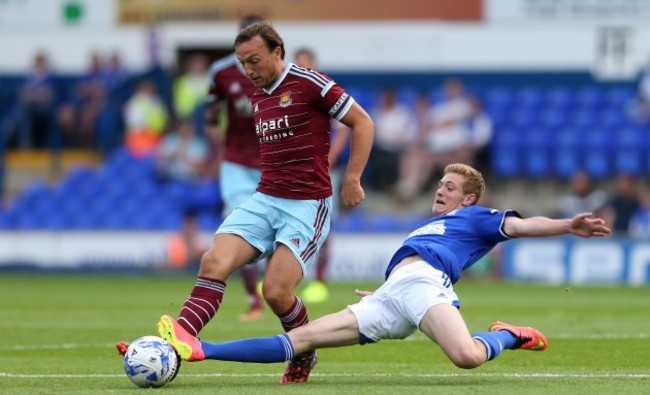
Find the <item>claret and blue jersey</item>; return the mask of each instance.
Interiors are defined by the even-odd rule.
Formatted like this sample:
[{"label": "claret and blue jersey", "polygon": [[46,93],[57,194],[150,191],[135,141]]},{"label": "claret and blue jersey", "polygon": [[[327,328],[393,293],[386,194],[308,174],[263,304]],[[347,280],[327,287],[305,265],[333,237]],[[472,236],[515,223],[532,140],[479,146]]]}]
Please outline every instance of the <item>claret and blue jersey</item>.
[{"label": "claret and blue jersey", "polygon": [[520,216],[516,211],[512,210],[501,211],[480,206],[469,206],[439,216],[435,216],[424,222],[411,233],[393,256],[385,272],[386,279],[394,267],[404,258],[417,254],[424,258],[431,266],[444,272],[454,283],[458,281],[462,271],[470,267],[499,243],[510,238],[502,229],[507,216]]},{"label": "claret and blue jersey", "polygon": [[260,153],[262,161],[262,177],[257,191],[273,196],[292,199],[320,199],[330,197],[332,193],[329,171],[328,158],[330,143],[331,118],[341,120],[355,102],[344,90],[326,75],[316,71],[305,69],[289,63],[274,85],[268,88],[256,90],[251,100],[254,115],[255,129],[260,146]]}]

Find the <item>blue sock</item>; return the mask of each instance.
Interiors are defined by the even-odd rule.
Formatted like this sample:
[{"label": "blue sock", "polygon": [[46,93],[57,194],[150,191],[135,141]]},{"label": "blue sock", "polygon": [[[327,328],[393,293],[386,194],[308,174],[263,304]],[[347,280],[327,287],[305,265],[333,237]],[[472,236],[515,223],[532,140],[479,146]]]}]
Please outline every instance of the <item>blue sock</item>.
[{"label": "blue sock", "polygon": [[287,334],[284,334],[276,336],[263,338],[253,338],[223,343],[212,343],[201,341],[201,346],[205,354],[206,359],[211,359],[227,361],[250,362],[264,363],[283,362],[292,359],[294,355],[294,349]]},{"label": "blue sock", "polygon": [[511,333],[505,330],[499,330],[501,331],[489,332],[483,332],[474,334],[472,337],[482,342],[487,351],[487,356],[486,360],[491,360],[495,358],[505,349],[513,349],[517,348],[518,344],[517,338]]}]

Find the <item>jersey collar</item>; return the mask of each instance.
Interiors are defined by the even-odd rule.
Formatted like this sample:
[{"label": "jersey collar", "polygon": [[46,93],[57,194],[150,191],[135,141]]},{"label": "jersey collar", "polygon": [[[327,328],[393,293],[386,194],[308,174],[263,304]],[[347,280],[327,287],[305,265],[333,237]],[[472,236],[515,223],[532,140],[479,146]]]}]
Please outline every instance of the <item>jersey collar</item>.
[{"label": "jersey collar", "polygon": [[294,64],[290,62],[286,66],[283,72],[279,78],[276,81],[269,89],[263,88],[264,92],[269,95],[273,93],[273,92],[283,81],[288,74],[290,70],[294,65]]}]

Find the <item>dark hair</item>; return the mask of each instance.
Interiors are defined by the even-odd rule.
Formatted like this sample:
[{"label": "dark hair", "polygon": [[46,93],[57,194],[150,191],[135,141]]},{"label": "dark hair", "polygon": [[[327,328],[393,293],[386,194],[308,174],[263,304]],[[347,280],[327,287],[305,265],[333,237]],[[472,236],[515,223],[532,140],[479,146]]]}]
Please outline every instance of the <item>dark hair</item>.
[{"label": "dark hair", "polygon": [[239,45],[252,39],[258,35],[265,43],[269,51],[273,51],[276,47],[280,47],[281,51],[281,58],[285,59],[285,51],[283,39],[275,29],[271,23],[267,21],[260,21],[252,24],[240,31],[235,40],[233,47],[235,48]]},{"label": "dark hair", "polygon": [[240,31],[253,24],[259,22],[263,21],[263,18],[258,15],[252,14],[248,15],[247,15],[241,19],[240,23],[239,28]]}]

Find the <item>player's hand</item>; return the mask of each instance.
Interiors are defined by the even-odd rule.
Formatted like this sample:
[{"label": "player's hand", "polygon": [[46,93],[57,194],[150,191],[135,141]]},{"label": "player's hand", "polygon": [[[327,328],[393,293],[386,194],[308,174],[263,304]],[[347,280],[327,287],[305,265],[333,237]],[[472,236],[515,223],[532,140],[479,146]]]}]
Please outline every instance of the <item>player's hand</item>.
[{"label": "player's hand", "polygon": [[580,213],[572,218],[570,226],[570,232],[575,235],[582,237],[604,237],[611,234],[611,230],[606,226],[605,221],[601,218],[592,217],[592,213]]},{"label": "player's hand", "polygon": [[365,198],[365,192],[361,186],[359,181],[345,179],[342,186],[341,191],[341,200],[344,205],[348,207],[354,207],[360,204]]},{"label": "player's hand", "polygon": [[361,290],[357,289],[355,289],[355,294],[362,297],[369,296],[374,294],[374,292],[370,291]]}]

